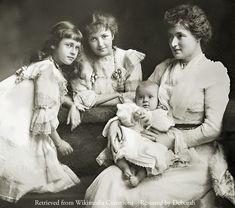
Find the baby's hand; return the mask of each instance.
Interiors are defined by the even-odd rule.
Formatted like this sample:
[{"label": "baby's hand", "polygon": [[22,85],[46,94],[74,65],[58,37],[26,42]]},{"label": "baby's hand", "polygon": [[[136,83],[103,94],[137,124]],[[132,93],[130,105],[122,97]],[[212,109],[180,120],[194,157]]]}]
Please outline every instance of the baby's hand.
[{"label": "baby's hand", "polygon": [[134,112],[133,117],[135,121],[139,121],[142,115],[142,112],[140,110],[136,110],[138,111]]},{"label": "baby's hand", "polygon": [[146,110],[143,108],[139,108],[134,114],[134,119],[139,120],[143,118],[141,117],[143,117],[147,114],[147,110]]},{"label": "baby's hand", "polygon": [[70,144],[63,140],[61,140],[61,142],[58,146],[57,144],[57,148],[61,155],[62,154],[64,156],[71,154],[73,151],[73,149]]},{"label": "baby's hand", "polygon": [[144,126],[149,126],[151,123],[151,118],[149,112],[144,109],[139,109],[141,110],[137,110],[134,114],[134,118],[136,121],[140,121],[143,125]]}]

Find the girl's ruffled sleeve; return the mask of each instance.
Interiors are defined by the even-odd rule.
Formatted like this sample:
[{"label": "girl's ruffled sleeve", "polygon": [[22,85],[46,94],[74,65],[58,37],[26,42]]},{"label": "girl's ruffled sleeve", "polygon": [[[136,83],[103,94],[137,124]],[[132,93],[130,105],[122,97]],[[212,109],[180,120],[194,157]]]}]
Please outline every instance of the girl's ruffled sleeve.
[{"label": "girl's ruffled sleeve", "polygon": [[49,65],[48,68],[41,71],[35,79],[34,82],[34,86],[35,90],[34,95],[34,111],[33,116],[31,122],[31,132],[36,135],[41,134],[47,135],[49,134],[56,129],[59,123],[57,117],[57,110],[55,109],[58,104],[59,106],[59,97],[58,99],[59,93],[58,84],[54,78],[53,73]]},{"label": "girl's ruffled sleeve", "polygon": [[137,51],[135,50],[129,49],[128,51],[127,49],[124,59],[124,66],[127,70],[127,72],[125,76],[126,81],[125,84],[125,91],[135,91],[136,88],[140,80],[141,82],[142,80],[142,72],[141,61],[144,60],[145,56],[145,54]]}]

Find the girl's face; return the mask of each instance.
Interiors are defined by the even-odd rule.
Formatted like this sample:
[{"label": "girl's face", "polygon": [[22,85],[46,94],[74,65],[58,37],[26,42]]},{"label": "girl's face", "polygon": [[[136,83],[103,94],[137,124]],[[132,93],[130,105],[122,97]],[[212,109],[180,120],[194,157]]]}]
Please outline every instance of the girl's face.
[{"label": "girl's face", "polygon": [[53,55],[53,57],[58,64],[61,65],[65,64],[66,65],[71,65],[74,61],[76,58],[78,54],[81,43],[75,40],[68,38],[63,38],[55,48]]},{"label": "girl's face", "polygon": [[169,43],[173,56],[177,59],[179,59],[188,62],[194,57],[197,55],[198,50],[201,46],[200,45],[200,41],[194,37],[194,36],[190,31],[186,29],[182,26],[178,24],[168,30],[169,38]]},{"label": "girl's face", "polygon": [[88,37],[88,43],[92,52],[97,56],[102,57],[104,57],[108,55],[112,54],[112,48],[113,38],[114,38],[110,30],[111,29],[107,29],[107,31],[103,26],[98,32],[90,34]]},{"label": "girl's face", "polygon": [[151,111],[156,109],[158,104],[158,92],[156,88],[157,87],[151,86],[147,86],[145,87],[139,87],[137,90],[136,94],[135,101],[137,105]]}]

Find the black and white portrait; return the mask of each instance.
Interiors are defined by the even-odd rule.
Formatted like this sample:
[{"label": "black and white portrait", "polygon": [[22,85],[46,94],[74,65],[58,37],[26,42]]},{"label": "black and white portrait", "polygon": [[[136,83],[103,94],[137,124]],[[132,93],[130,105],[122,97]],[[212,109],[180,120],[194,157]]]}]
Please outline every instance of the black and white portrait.
[{"label": "black and white portrait", "polygon": [[13,208],[63,207],[120,208],[129,207],[158,208],[173,207],[228,208],[235,206],[235,158],[234,154],[235,144],[235,80],[235,41],[235,2],[231,0],[174,0],[66,0],[0,0],[0,207]]}]

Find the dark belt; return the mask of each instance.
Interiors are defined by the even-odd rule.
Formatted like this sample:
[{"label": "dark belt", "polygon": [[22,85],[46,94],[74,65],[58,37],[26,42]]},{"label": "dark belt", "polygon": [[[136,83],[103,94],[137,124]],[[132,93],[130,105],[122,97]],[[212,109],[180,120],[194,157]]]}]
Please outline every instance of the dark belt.
[{"label": "dark belt", "polygon": [[191,129],[199,127],[201,124],[175,124],[175,126],[173,127],[180,129]]}]

